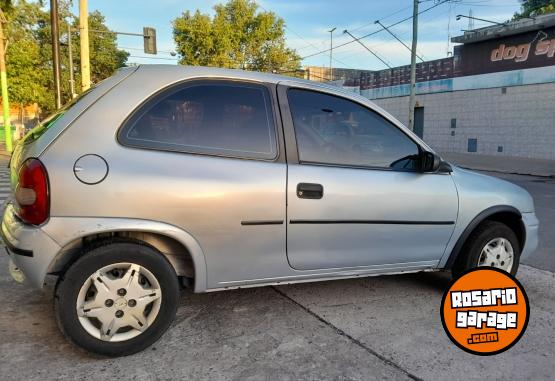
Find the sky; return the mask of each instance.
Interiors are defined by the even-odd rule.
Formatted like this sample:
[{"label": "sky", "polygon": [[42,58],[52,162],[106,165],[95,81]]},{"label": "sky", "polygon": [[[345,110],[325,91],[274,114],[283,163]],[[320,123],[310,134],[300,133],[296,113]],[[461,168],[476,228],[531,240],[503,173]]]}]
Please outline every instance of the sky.
[{"label": "sky", "polygon": [[[329,66],[329,52],[314,54],[330,48],[330,29],[337,28],[333,34],[333,46],[340,45],[353,39],[342,31],[347,30],[357,37],[381,30],[374,22],[379,19],[386,27],[412,15],[413,0],[257,0],[261,11],[271,11],[285,20],[287,45],[296,50],[303,59],[302,65]],[[143,42],[140,37],[118,36],[118,46],[132,54],[128,62],[141,64],[154,63],[176,64],[178,58],[171,55],[175,48],[172,35],[171,21],[187,10],[213,14],[213,6],[226,0],[89,0],[89,11],[98,10],[105,14],[107,26],[114,31],[142,33],[142,26],[154,27],[157,31],[158,56],[150,56],[143,53]],[[469,27],[469,20],[462,17],[458,22],[455,17],[460,14],[467,15],[471,12],[474,17],[500,22],[508,20],[520,7],[519,0],[454,0],[435,7],[419,15],[419,27],[418,52],[426,61],[445,57],[454,49],[448,38],[459,35]],[[359,44],[354,42],[333,50],[333,66],[369,70],[379,70],[387,67]],[[410,51],[386,32],[382,31],[361,40],[367,46],[392,66],[410,64]],[[390,29],[409,46],[412,35],[412,21],[408,20]],[[419,7],[420,12],[433,6],[439,0],[421,0]],[[474,28],[492,25],[481,21],[474,21]],[[74,12],[78,13],[78,1],[74,1]]]}]

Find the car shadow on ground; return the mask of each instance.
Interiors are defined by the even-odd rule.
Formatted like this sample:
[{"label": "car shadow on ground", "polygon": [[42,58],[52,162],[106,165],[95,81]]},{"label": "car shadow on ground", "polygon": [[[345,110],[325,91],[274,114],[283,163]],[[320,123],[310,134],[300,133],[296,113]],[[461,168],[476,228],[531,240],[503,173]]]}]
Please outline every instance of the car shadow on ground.
[{"label": "car shadow on ground", "polygon": [[[534,315],[527,334],[515,348],[495,359],[479,358],[463,353],[449,341],[443,331],[439,314],[441,298],[451,279],[450,274],[443,272],[394,275],[234,290],[196,295],[189,290],[183,290],[175,320],[168,332],[154,345],[135,355],[116,359],[100,358],[80,351],[67,342],[57,328],[52,306],[54,281],[50,280],[43,293],[13,281],[7,273],[7,257],[0,259],[0,302],[3,308],[0,318],[0,373],[3,379],[85,379],[105,377],[187,379],[366,379],[403,379],[407,377],[406,369],[421,378],[444,379],[450,374],[469,374],[470,379],[486,370],[492,372],[492,379],[512,378],[517,379],[529,373],[542,379],[549,371],[549,357],[552,353],[552,290],[545,285],[553,282],[553,276],[524,266],[519,277],[530,293]],[[491,368],[491,361],[503,361],[504,367]]]},{"label": "car shadow on ground", "polygon": [[[171,329],[175,330],[186,324],[196,327],[198,336],[203,336],[210,332],[216,335],[211,338],[217,342],[241,335],[243,323],[249,325],[249,321],[265,315],[269,312],[268,301],[274,300],[283,302],[283,296],[294,290],[296,294],[313,294],[316,289],[329,287],[342,290],[345,295],[353,294],[353,290],[361,287],[386,292],[390,286],[412,289],[427,289],[439,295],[447,286],[451,277],[445,273],[427,273],[407,274],[350,279],[279,286],[280,293],[274,287],[252,288],[224,291],[214,293],[196,294],[187,289],[183,289],[177,315]],[[81,360],[101,359],[100,357],[88,354],[68,344],[57,328],[53,306],[56,277],[49,277],[41,293],[26,285],[19,285],[9,277],[4,265],[0,279],[0,299],[6,307],[6,313],[0,315],[0,330],[4,337],[4,344],[9,342],[41,347],[43,351],[48,348],[54,352],[63,351],[66,359]],[[214,327],[225,326],[229,329],[229,325],[223,322],[234,320],[239,314],[244,318],[236,325],[236,333],[222,331],[220,337]],[[189,329],[188,336],[195,335],[195,330]],[[207,320],[213,323],[206,326],[202,322]],[[289,305],[290,309],[299,307]]]}]

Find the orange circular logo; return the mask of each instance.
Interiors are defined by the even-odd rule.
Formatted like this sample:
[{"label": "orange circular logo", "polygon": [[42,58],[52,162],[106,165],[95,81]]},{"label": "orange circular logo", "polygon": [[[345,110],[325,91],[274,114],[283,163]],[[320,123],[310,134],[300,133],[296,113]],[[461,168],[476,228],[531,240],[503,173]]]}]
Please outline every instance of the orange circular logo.
[{"label": "orange circular logo", "polygon": [[500,353],[512,347],[523,335],[527,326],[530,312],[528,298],[522,286],[515,277],[504,271],[494,268],[477,268],[467,272],[453,282],[443,295],[441,307],[441,317],[443,326],[449,338],[460,348],[470,353],[478,355],[492,355]]}]

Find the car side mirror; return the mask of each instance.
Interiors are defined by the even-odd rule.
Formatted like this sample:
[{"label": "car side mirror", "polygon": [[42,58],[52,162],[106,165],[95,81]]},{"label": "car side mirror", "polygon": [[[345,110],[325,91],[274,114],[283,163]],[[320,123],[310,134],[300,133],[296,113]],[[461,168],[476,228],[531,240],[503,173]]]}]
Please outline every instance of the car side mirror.
[{"label": "car side mirror", "polygon": [[452,172],[451,166],[446,162],[442,160],[440,156],[432,152],[422,151],[420,155],[420,168],[422,172],[433,173],[447,173]]}]

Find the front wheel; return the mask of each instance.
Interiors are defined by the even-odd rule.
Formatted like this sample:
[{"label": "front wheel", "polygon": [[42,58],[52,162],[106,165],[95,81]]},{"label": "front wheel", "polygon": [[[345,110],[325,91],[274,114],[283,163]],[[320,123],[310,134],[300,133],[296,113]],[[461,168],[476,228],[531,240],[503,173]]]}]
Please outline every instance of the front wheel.
[{"label": "front wheel", "polygon": [[103,355],[112,356],[128,355],[140,351],[154,343],[169,327],[175,315],[179,296],[179,286],[174,269],[160,253],[148,246],[132,242],[113,242],[87,252],[69,268],[60,280],[56,289],[55,300],[55,308],[58,325],[66,337],[76,345],[88,351]]},{"label": "front wheel", "polygon": [[515,275],[519,266],[520,254],[520,247],[519,242],[513,230],[506,225],[502,223],[494,221],[486,221],[481,224],[469,237],[453,269],[453,275],[456,277],[468,270],[478,267],[494,267],[505,271]]}]

